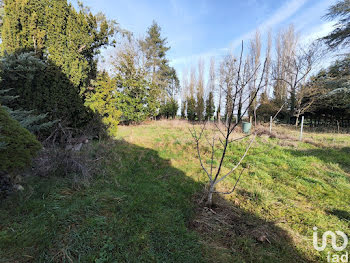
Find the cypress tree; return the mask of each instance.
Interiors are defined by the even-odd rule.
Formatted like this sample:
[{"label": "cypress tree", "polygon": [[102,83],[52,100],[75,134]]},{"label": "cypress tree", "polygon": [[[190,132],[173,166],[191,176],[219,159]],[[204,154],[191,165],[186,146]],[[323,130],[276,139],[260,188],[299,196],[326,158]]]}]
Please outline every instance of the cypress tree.
[{"label": "cypress tree", "polygon": [[196,119],[196,101],[194,97],[192,96],[190,96],[187,101],[187,117],[189,121],[195,121]]},{"label": "cypress tree", "polygon": [[[107,21],[103,15],[93,15],[86,9],[82,8],[77,12],[67,0],[5,0],[2,33],[2,50],[9,54],[20,54],[24,51],[33,51],[38,59],[42,60],[44,67],[36,70],[36,78],[26,80],[27,84],[18,89],[14,86],[13,95],[21,95],[20,100],[24,108],[28,110],[35,110],[41,113],[49,112],[51,117],[64,120],[70,125],[79,126],[89,120],[90,115],[83,105],[84,94],[91,80],[96,77],[97,67],[96,55],[99,51],[100,47],[111,44],[110,37],[114,34],[116,27],[114,22]],[[8,80],[5,75],[4,81]],[[10,87],[1,85],[6,88]]]},{"label": "cypress tree", "polygon": [[208,97],[206,101],[206,113],[205,118],[206,120],[210,120],[214,115],[215,111],[214,98],[213,93],[214,92],[210,91]]}]

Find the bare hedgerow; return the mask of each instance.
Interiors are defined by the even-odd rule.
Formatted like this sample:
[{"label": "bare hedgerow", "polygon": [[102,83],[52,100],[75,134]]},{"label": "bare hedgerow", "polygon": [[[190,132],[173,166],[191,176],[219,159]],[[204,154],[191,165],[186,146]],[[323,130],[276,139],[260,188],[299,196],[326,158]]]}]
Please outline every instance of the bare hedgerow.
[{"label": "bare hedgerow", "polygon": [[72,181],[74,187],[87,186],[88,187],[92,172],[91,174],[92,167],[90,167],[89,162],[91,162],[91,158],[89,155],[89,151],[85,149],[79,152],[72,149],[70,150],[65,149],[58,146],[51,146],[43,149],[39,157],[34,160],[34,164],[33,169],[35,175],[46,177],[52,176],[71,177]]},{"label": "bare hedgerow", "polygon": [[44,177],[55,176],[71,178],[73,187],[78,188],[88,186],[92,176],[98,168],[98,161],[103,159],[101,151],[97,155],[92,142],[90,142],[89,136],[85,135],[82,131],[79,136],[75,133],[73,133],[71,129],[59,124],[55,130],[44,143],[44,146],[38,157],[34,161],[32,170],[35,175]]}]

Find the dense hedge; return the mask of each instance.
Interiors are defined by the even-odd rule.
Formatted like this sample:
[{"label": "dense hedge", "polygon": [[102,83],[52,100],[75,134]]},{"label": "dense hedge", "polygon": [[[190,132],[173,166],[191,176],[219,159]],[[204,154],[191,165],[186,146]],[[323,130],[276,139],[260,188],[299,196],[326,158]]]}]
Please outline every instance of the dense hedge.
[{"label": "dense hedge", "polygon": [[20,125],[16,120],[12,119],[6,111],[0,105],[0,141],[5,146],[0,149],[0,174],[12,174],[25,168],[30,164],[32,159],[41,148],[41,144],[37,141],[34,135]]}]

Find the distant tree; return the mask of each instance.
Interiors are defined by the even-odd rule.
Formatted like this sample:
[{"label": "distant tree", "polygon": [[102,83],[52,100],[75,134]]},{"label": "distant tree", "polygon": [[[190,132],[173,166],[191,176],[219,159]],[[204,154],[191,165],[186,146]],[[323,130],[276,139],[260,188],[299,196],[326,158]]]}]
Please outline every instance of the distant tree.
[{"label": "distant tree", "polygon": [[174,68],[170,68],[169,76],[170,75],[171,75],[170,84],[169,82],[169,87],[167,90],[167,95],[161,105],[160,110],[160,116],[168,118],[170,117],[175,118],[177,111],[179,107],[178,103],[176,99],[178,93],[180,88],[179,80],[176,74],[176,72]]},{"label": "distant tree", "polygon": [[188,90],[189,90],[187,98],[187,116],[188,120],[193,121],[197,120],[196,119],[197,106],[195,96],[196,75],[196,72],[194,67],[192,67],[191,70],[190,77],[190,81]]},{"label": "distant tree", "polygon": [[187,107],[188,98],[189,94],[188,77],[188,73],[187,69],[184,69],[182,75],[181,95],[181,117],[182,119],[186,119]]},{"label": "distant tree", "polygon": [[125,42],[119,49],[113,59],[112,63],[114,67],[113,71],[114,71],[117,93],[117,109],[122,112],[121,120],[125,123],[139,123],[147,119],[152,114],[154,114],[154,106],[156,103],[154,100],[152,85],[147,78],[147,72],[143,63],[142,54],[136,42],[132,40]]},{"label": "distant tree", "polygon": [[197,120],[196,119],[196,101],[194,97],[192,96],[190,96],[187,101],[187,116],[188,120],[193,121]]},{"label": "distant tree", "polygon": [[335,29],[328,35],[323,38],[326,44],[331,48],[336,48],[340,46],[347,47],[350,43],[350,0],[341,0],[336,3],[329,8],[325,18],[331,20],[339,19],[335,26]]},{"label": "distant tree", "polygon": [[217,121],[220,122],[221,120],[221,115],[222,101],[223,91],[225,84],[225,74],[224,63],[221,62],[219,68],[219,77],[218,94],[218,100],[217,117]]},{"label": "distant tree", "polygon": [[259,71],[258,65],[260,64],[261,48],[261,36],[259,31],[256,31],[255,34],[254,38],[250,41],[250,52],[249,56],[250,60],[250,69],[254,70],[255,71],[251,73],[252,75],[252,79],[248,82],[249,84],[251,96],[250,95],[250,100],[254,100],[249,104],[251,105],[249,111],[248,110],[248,115],[255,118],[254,119],[255,124],[256,126],[256,117],[257,99],[256,92],[257,78]]},{"label": "distant tree", "polygon": [[180,89],[180,84],[176,71],[173,67],[169,67],[168,77],[169,76],[168,88],[166,89],[167,93],[167,98],[175,98],[178,93],[179,93]]},{"label": "distant tree", "polygon": [[[296,60],[295,59],[297,53],[298,41],[298,36],[296,33],[293,25],[290,25],[285,31],[279,32],[276,38],[276,60],[273,66],[273,74],[272,72],[274,83],[273,82],[274,92],[274,103],[279,107],[285,104],[289,104],[289,113],[288,119],[294,115],[296,103],[296,85],[288,85],[295,80],[295,64],[291,63]],[[299,72],[298,80],[303,73]]]},{"label": "distant tree", "polygon": [[236,61],[235,57],[231,54],[227,54],[224,58],[221,65],[221,75],[223,87],[222,90],[224,91],[225,99],[225,113],[226,125],[228,125],[228,121],[233,119],[233,117],[231,118],[230,114],[233,114],[234,111],[231,108],[233,104],[233,90],[234,82],[236,75]]},{"label": "distant tree", "polygon": [[288,84],[283,79],[290,79],[289,71],[290,71],[288,62],[292,56],[294,57],[296,45],[297,47],[298,37],[295,32],[294,26],[290,25],[287,29],[279,32],[276,37],[275,50],[275,60],[273,64],[273,71],[272,73],[274,82],[272,83],[273,87],[273,91],[274,99],[275,104],[280,107],[288,102],[288,96],[290,92],[290,115],[292,115],[294,111],[293,109],[295,104],[295,94],[294,90],[288,90]]},{"label": "distant tree", "polygon": [[150,77],[151,89],[150,93],[155,104],[154,107],[154,111],[150,112],[151,115],[156,116],[157,114],[157,110],[161,104],[165,104],[169,95],[174,93],[178,91],[179,87],[178,80],[175,69],[169,66],[168,60],[166,57],[166,53],[171,48],[167,46],[167,42],[166,38],[161,38],[161,29],[159,25],[154,21],[152,25],[148,29],[146,38],[139,41],[142,50],[145,55],[146,61],[145,66]]},{"label": "distant tree", "polygon": [[216,79],[215,64],[215,60],[213,56],[210,61],[209,75],[208,92],[206,103],[205,118],[206,120],[210,120],[214,115],[215,111],[214,96],[214,92],[216,88]]},{"label": "distant tree", "polygon": [[167,118],[167,119],[171,117],[171,118],[175,119],[175,118],[177,114],[178,108],[179,108],[178,103],[174,98],[171,98],[167,103],[162,105],[161,108],[161,115]]},{"label": "distant tree", "polygon": [[208,97],[206,101],[206,113],[205,118],[206,120],[210,120],[214,115],[215,111],[214,96],[212,91],[210,91]]},{"label": "distant tree", "polygon": [[[300,116],[306,109],[304,108],[302,103],[305,97],[312,96],[315,91],[314,86],[310,85],[305,85],[306,81],[310,74],[317,64],[320,58],[319,47],[317,43],[314,43],[309,46],[305,48],[301,47],[297,48],[294,48],[293,52],[285,59],[286,63],[283,64],[284,70],[289,73],[282,79],[277,79],[283,81],[287,84],[288,90],[290,93],[290,115],[296,117],[296,125],[298,125],[298,120]],[[310,107],[311,100],[308,107]]]},{"label": "distant tree", "polygon": [[198,64],[198,77],[197,82],[196,103],[197,101],[196,110],[196,116],[198,120],[198,121],[202,121],[204,118],[205,103],[204,100],[204,64],[203,60],[200,60]]},{"label": "distant tree", "polygon": [[186,112],[187,106],[186,108],[187,104],[186,106],[186,100],[183,100],[181,103],[181,118],[184,119],[186,118]]},{"label": "distant tree", "polygon": [[327,114],[332,115],[337,117],[341,116],[344,117],[349,116],[350,112],[348,111],[350,103],[350,55],[336,61],[326,70],[322,70],[310,80],[307,84],[311,86],[311,88],[317,88],[314,104],[312,108],[306,111],[321,114]]}]

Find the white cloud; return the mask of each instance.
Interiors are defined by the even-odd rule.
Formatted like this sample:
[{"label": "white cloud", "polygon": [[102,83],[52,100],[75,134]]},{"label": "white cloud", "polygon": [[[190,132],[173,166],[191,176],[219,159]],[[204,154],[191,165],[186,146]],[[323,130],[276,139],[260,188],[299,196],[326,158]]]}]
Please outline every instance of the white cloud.
[{"label": "white cloud", "polygon": [[296,13],[308,0],[293,0],[288,2],[281,7],[270,17],[259,25],[258,24],[257,28],[238,37],[234,40],[232,42],[230,46],[233,49],[240,45],[241,41],[246,41],[253,37],[255,33],[256,29],[259,29],[262,33],[279,24],[286,20]]},{"label": "white cloud", "polygon": [[[201,58],[207,61],[213,56],[216,57],[226,53],[230,50],[234,50],[240,44],[242,40],[245,41],[251,38],[255,34],[255,29],[237,38],[231,42],[230,47],[218,48],[205,52],[189,56],[175,58],[171,60],[171,65],[177,68],[184,66],[189,66],[196,63]],[[299,10],[308,0],[293,0],[288,2],[281,7],[270,17],[259,25],[258,27],[262,33],[272,27],[281,23],[289,18]],[[171,0],[174,11],[184,14],[184,10],[177,4],[177,0]]]},{"label": "white cloud", "polygon": [[302,44],[304,43],[306,44],[323,37],[329,34],[334,28],[335,22],[325,22],[325,23],[315,26],[302,34],[300,39]]}]

